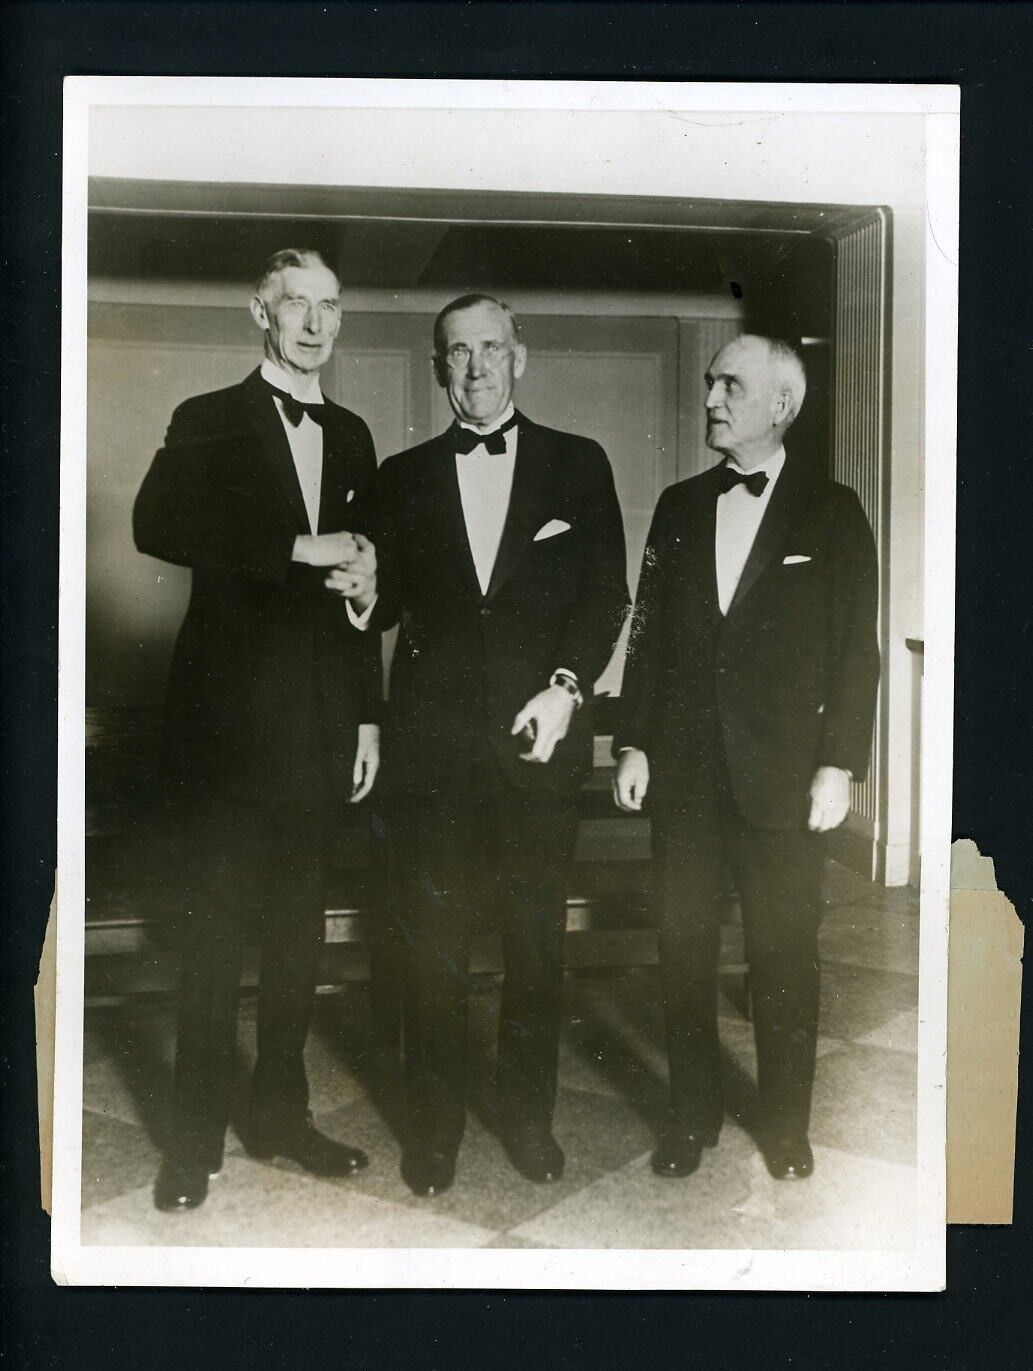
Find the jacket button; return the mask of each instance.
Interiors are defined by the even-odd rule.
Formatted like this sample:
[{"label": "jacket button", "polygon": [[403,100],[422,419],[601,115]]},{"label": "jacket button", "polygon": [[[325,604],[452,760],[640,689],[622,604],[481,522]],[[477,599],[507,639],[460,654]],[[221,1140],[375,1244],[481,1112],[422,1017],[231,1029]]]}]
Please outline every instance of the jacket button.
[{"label": "jacket button", "polygon": [[480,613],[482,618],[486,618],[490,617],[492,612],[490,608],[486,606],[481,608]]}]

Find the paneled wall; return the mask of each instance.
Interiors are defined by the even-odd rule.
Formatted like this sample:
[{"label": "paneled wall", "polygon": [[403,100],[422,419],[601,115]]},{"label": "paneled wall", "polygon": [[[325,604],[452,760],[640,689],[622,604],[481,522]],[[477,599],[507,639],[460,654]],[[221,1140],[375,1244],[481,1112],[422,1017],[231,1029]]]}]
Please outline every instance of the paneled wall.
[{"label": "paneled wall", "polygon": [[[880,555],[881,600],[885,609],[886,542],[884,524],[884,489],[886,482],[884,453],[886,361],[886,299],[887,249],[884,220],[876,213],[870,222],[841,237],[836,246],[836,314],[834,327],[833,424],[832,463],[833,476],[856,490],[871,525]],[[884,841],[885,748],[882,744],[886,676],[884,663],[883,686],[876,722],[872,761],[865,782],[852,786],[852,827],[866,838],[872,853],[873,875],[880,866],[880,843]],[[885,626],[879,634],[885,658]]]},{"label": "paneled wall", "polygon": [[[190,573],[136,553],[131,538],[131,504],[175,406],[188,396],[237,382],[260,360],[260,337],[242,305],[176,303],[174,291],[165,303],[96,302],[91,306],[89,355],[87,695],[91,705],[160,703],[172,644],[187,599]],[[602,443],[610,457],[626,526],[629,583],[634,590],[651,514],[662,488],[713,461],[703,439],[702,375],[715,349],[738,330],[734,317],[636,317],[611,313],[520,313],[530,363],[516,395],[521,408],[540,422],[592,436]],[[446,398],[434,382],[430,361],[432,312],[400,313],[392,310],[347,312],[333,360],[324,374],[326,392],[367,419],[381,458],[441,431],[451,419]],[[621,686],[623,639],[598,687],[617,694]]]}]

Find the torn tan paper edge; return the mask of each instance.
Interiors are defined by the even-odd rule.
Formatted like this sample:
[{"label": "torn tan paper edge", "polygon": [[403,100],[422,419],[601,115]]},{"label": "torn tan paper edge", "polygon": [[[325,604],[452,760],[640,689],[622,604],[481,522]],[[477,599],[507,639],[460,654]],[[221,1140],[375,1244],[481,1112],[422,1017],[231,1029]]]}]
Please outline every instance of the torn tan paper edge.
[{"label": "torn tan paper edge", "polygon": [[997,888],[993,860],[982,855],[970,839],[955,841],[952,852],[948,969],[947,1082],[947,1222],[965,1224],[1006,1224],[1012,1221],[1023,937],[1025,932],[1012,904]]}]

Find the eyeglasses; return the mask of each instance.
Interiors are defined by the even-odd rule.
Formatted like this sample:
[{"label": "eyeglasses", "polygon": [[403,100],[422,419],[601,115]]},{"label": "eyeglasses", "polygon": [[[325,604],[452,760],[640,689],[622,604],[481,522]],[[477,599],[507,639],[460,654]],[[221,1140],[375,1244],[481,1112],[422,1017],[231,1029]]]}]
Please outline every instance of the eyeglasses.
[{"label": "eyeglasses", "polygon": [[[493,368],[499,365],[514,352],[514,348],[495,341],[488,341],[475,350],[486,367]],[[469,365],[475,353],[466,343],[457,343],[449,347],[440,357],[450,370],[465,370]]]}]

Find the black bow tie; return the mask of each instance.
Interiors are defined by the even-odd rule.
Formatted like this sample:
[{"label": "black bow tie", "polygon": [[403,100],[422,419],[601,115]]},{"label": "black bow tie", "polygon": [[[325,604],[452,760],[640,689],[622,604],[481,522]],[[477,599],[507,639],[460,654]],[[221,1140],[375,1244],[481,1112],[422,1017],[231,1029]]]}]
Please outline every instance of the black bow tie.
[{"label": "black bow tie", "polygon": [[505,433],[517,424],[517,417],[514,413],[508,421],[488,434],[483,434],[473,429],[454,423],[452,437],[456,453],[467,454],[483,443],[488,455],[503,455],[506,450]]},{"label": "black bow tie", "polygon": [[726,465],[721,467],[718,474],[721,493],[726,493],[739,485],[744,485],[751,495],[759,497],[767,486],[769,479],[768,475],[762,471],[755,471],[748,474],[737,471],[735,468]]},{"label": "black bow tie", "polygon": [[321,425],[324,423],[326,408],[325,404],[299,401],[293,396],[267,382],[268,387],[274,396],[280,399],[284,414],[290,424],[295,427],[299,426],[306,414],[315,422]]}]

